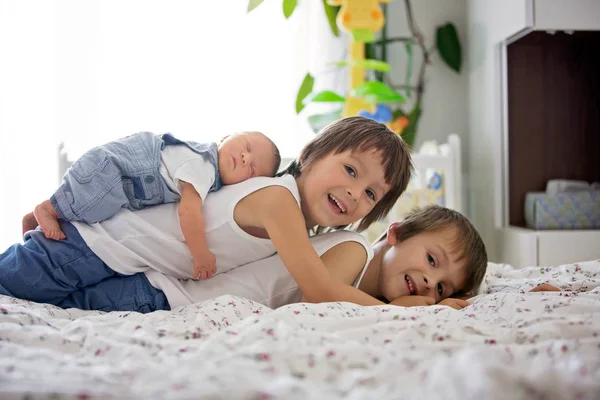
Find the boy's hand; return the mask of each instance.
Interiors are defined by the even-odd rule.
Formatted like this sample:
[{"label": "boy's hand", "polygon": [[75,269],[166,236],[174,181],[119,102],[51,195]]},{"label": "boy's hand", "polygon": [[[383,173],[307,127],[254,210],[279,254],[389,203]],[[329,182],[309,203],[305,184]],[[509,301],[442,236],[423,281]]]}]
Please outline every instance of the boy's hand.
[{"label": "boy's hand", "polygon": [[413,295],[408,296],[402,296],[397,298],[390,303],[390,305],[402,306],[405,307],[422,306],[435,305],[435,299],[431,297],[425,296]]},{"label": "boy's hand", "polygon": [[440,305],[448,306],[457,310],[463,309],[464,308],[468,306],[469,304],[468,302],[462,299],[454,298],[447,298],[438,303]]},{"label": "boy's hand", "polygon": [[193,262],[194,270],[193,275],[194,279],[198,279],[203,280],[211,278],[216,272],[216,259],[213,253],[207,249],[199,255],[194,257]]},{"label": "boy's hand", "polygon": [[534,288],[529,291],[532,292],[552,291],[551,292],[561,291],[560,289],[556,287],[546,283],[543,283]]}]

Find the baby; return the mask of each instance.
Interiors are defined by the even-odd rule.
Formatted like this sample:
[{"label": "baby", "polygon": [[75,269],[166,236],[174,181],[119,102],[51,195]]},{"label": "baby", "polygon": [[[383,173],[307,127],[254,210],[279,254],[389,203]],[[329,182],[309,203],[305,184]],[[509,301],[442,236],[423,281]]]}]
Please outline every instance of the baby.
[{"label": "baby", "polygon": [[193,277],[199,279],[208,279],[216,272],[214,255],[210,252],[206,243],[202,205],[207,193],[219,190],[221,186],[235,184],[257,176],[273,177],[278,170],[281,160],[278,148],[268,137],[259,132],[241,132],[226,137],[219,143],[201,143],[181,141],[168,133],[159,136],[149,132],[142,132],[96,147],[88,151],[69,168],[56,192],[23,218],[23,233],[39,226],[48,239],[60,240],[66,237],[60,228],[57,219],[61,218],[68,221],[82,221],[90,224],[105,220],[113,216],[123,207],[134,210],[154,205],[180,201],[179,210],[180,225],[186,242],[192,254],[194,266]]}]

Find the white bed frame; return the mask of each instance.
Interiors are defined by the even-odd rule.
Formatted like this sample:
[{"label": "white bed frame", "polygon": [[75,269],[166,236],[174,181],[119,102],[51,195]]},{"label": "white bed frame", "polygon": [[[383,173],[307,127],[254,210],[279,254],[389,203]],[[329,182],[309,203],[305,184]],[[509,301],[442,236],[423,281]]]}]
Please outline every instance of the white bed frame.
[{"label": "white bed frame", "polygon": [[413,179],[421,180],[420,185],[426,186],[425,178],[427,169],[435,169],[443,172],[444,182],[444,196],[445,206],[460,212],[463,212],[461,161],[461,148],[460,137],[456,134],[450,134],[448,137],[448,142],[439,146],[441,155],[429,155],[417,153],[413,153],[412,157],[415,168],[415,175]]}]

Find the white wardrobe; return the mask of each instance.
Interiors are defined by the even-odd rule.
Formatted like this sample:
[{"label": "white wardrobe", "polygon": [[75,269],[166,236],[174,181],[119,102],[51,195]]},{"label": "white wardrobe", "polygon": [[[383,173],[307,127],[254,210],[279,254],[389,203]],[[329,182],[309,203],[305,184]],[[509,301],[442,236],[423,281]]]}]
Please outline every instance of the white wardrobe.
[{"label": "white wardrobe", "polygon": [[523,217],[524,193],[530,191],[544,191],[545,180],[560,178],[567,179],[600,180],[600,81],[592,70],[598,66],[600,50],[600,0],[468,0],[469,31],[467,52],[469,81],[469,119],[467,183],[466,193],[469,213],[487,244],[491,261],[509,263],[518,267],[538,265],[548,266],[600,258],[600,230],[569,230],[537,231],[526,228]]}]

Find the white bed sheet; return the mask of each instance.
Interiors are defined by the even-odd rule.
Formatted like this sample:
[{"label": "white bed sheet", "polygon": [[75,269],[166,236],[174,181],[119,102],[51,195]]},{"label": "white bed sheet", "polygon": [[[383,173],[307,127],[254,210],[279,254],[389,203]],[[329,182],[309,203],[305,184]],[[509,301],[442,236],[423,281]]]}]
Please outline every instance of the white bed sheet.
[{"label": "white bed sheet", "polygon": [[[274,310],[241,298],[225,296],[170,312],[158,312],[151,314],[86,312],[78,310],[66,310],[0,296],[0,398],[111,398],[338,399],[422,399],[427,398],[472,399],[567,398],[600,399],[600,264],[599,260],[555,268],[538,268],[515,270],[508,266],[491,264],[483,289],[485,293],[475,298],[470,306],[460,311],[438,306],[411,308],[389,307],[361,307],[345,303],[311,305],[297,304]],[[562,293],[526,293],[530,289],[543,281],[565,289]]]}]

